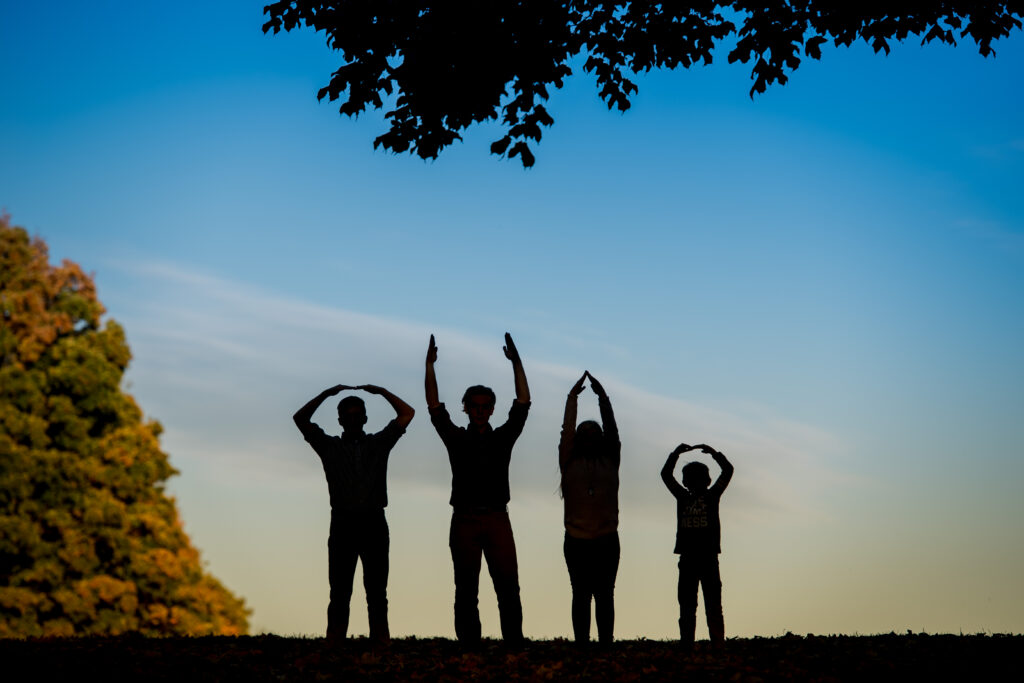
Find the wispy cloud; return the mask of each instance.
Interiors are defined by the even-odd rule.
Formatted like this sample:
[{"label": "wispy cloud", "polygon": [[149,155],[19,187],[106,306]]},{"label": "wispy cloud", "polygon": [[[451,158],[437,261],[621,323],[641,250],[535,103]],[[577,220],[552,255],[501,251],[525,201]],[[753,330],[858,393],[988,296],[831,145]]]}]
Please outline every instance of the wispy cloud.
[{"label": "wispy cloud", "polygon": [[970,152],[975,156],[983,159],[994,160],[1003,160],[1015,158],[1022,152],[1024,152],[1024,139],[1018,138],[997,143],[980,145],[975,145],[970,148]]},{"label": "wispy cloud", "polygon": [[[239,458],[270,478],[317,477],[319,466],[291,424],[290,414],[321,389],[334,383],[375,383],[387,386],[421,410],[396,452],[390,476],[445,489],[451,484],[442,448],[431,428],[422,401],[423,358],[428,335],[436,334],[440,351],[438,371],[442,395],[455,415],[462,388],[478,381],[494,386],[499,398],[499,414],[512,398],[511,373],[499,339],[483,339],[461,330],[429,328],[422,324],[314,304],[166,264],[152,263],[129,267],[143,299],[128,299],[114,313],[124,321],[136,356],[130,373],[142,405],[165,423],[167,445],[174,459],[186,461],[194,456],[232,481]],[[659,395],[606,376],[603,380],[613,399],[624,444],[622,479],[623,504],[643,509],[662,494],[657,474],[668,451],[681,441],[712,443],[735,458],[739,473],[735,482],[737,507],[755,514],[807,508],[806,481],[839,481],[828,461],[842,446],[828,432],[761,409],[747,408],[737,412],[713,409],[679,397]],[[517,496],[553,496],[557,485],[555,451],[566,391],[581,370],[529,357],[525,358],[533,395],[531,416],[517,449],[512,481]],[[388,406],[370,400],[371,424],[381,424],[390,417]],[[587,393],[581,405],[581,418],[597,410]],[[336,428],[329,410],[325,409],[318,416],[327,429]]]},{"label": "wispy cloud", "polygon": [[[112,315],[125,325],[135,357],[128,376],[141,406],[165,425],[163,444],[181,475],[171,482],[188,529],[215,573],[249,599],[260,627],[281,633],[311,633],[323,629],[328,501],[320,463],[292,425],[291,414],[324,387],[338,382],[383,384],[418,408],[418,414],[390,458],[393,582],[395,633],[450,634],[450,568],[445,541],[450,472],[444,450],[429,422],[423,402],[423,363],[429,333],[437,334],[440,394],[458,420],[458,400],[465,385],[490,384],[498,394],[498,420],[513,398],[512,372],[501,350],[502,340],[297,300],[244,283],[228,281],[163,264],[146,264],[121,271],[132,282],[106,298]],[[667,453],[680,441],[711,443],[728,454],[737,471],[722,511],[732,546],[756,554],[767,539],[786,529],[788,546],[811,542],[805,526],[825,523],[831,514],[825,499],[832,488],[849,485],[831,463],[846,446],[832,434],[761,407],[713,408],[683,397],[660,395],[593,368],[612,397],[623,444],[620,502],[624,551],[620,572],[618,617],[621,636],[671,637],[674,627],[673,608],[664,605],[676,588],[671,552],[675,508],[658,475]],[[559,552],[562,535],[556,448],[566,392],[582,370],[529,355],[530,338],[521,339],[534,404],[511,467],[512,505],[524,598],[532,635],[566,635],[567,585]],[[393,414],[385,402],[368,396],[369,427],[382,426]],[[599,417],[594,396],[588,391],[581,401],[579,418]],[[752,616],[761,613],[756,590],[738,588]],[[315,417],[326,429],[336,431],[331,401]],[[498,623],[484,600],[485,631]],[[279,588],[283,580],[296,587],[283,602]],[[422,584],[439,587],[424,598]],[[355,609],[353,629],[364,628]],[[749,615],[737,623],[759,624]],[[416,565],[415,581],[406,569]]]},{"label": "wispy cloud", "polygon": [[1002,222],[977,218],[964,218],[956,223],[975,238],[990,244],[1002,251],[1019,257],[1024,254],[1024,223],[1014,228]]}]

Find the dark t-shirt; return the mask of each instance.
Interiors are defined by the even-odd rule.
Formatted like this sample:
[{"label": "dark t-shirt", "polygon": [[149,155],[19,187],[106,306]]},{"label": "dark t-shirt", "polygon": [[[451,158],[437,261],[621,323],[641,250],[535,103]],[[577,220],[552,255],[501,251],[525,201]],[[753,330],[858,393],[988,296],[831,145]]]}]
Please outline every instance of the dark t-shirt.
[{"label": "dark t-shirt", "polygon": [[731,480],[732,470],[730,465],[708,489],[695,493],[691,492],[669,475],[664,481],[677,501],[677,529],[674,553],[682,555],[717,554],[721,552],[719,506],[721,496]]},{"label": "dark t-shirt", "polygon": [[676,542],[673,552],[681,555],[710,553],[717,554],[721,552],[719,506],[721,491],[716,492],[713,487],[696,495],[683,490],[683,495],[677,495],[677,525]]},{"label": "dark t-shirt", "polygon": [[393,420],[384,429],[375,434],[362,434],[356,438],[345,432],[341,437],[328,435],[315,423],[309,421],[305,427],[300,427],[304,437],[321,459],[327,480],[332,510],[358,510],[381,509],[387,506],[386,476],[389,453],[406,429]]},{"label": "dark t-shirt", "polygon": [[507,504],[510,499],[509,482],[509,466],[512,449],[524,427],[530,404],[513,401],[507,421],[497,428],[486,427],[482,432],[454,425],[443,403],[430,410],[431,421],[447,450],[452,472],[452,491],[449,503],[456,509],[497,509]]}]

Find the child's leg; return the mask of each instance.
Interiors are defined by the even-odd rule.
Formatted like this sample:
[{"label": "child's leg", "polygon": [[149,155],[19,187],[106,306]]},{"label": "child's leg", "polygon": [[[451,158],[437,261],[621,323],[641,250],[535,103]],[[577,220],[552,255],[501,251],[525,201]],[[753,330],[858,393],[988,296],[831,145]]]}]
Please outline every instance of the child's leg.
[{"label": "child's leg", "polygon": [[681,643],[685,645],[693,645],[695,634],[697,599],[697,595],[699,576],[694,563],[681,556],[679,562],[678,600],[680,608],[679,626]]},{"label": "child's leg", "polygon": [[709,634],[712,646],[719,647],[724,644],[724,618],[722,606],[722,587],[718,559],[717,555],[712,555],[705,563],[700,578],[703,591]]}]

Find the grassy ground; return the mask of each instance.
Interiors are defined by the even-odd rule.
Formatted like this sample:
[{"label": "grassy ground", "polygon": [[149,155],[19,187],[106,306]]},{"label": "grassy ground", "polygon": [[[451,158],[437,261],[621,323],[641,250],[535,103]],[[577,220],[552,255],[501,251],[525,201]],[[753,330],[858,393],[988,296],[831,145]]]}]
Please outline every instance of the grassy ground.
[{"label": "grassy ground", "polygon": [[1024,681],[1024,635],[889,635],[871,636],[786,636],[775,638],[729,639],[723,652],[712,652],[704,642],[687,654],[671,641],[621,641],[610,647],[578,646],[565,640],[533,641],[518,649],[510,649],[498,641],[488,641],[471,652],[446,639],[398,639],[382,649],[361,638],[334,647],[319,639],[262,636],[231,638],[147,639],[138,637],[0,641],[0,677],[5,681],[174,681],[526,681],[565,680],[594,681],[881,681]]}]

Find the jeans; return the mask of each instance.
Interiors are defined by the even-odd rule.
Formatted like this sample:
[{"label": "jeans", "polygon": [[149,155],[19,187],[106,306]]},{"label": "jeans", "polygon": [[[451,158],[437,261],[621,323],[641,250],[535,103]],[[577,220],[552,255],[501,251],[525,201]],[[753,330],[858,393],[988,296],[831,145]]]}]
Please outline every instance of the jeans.
[{"label": "jeans", "polygon": [[717,553],[704,553],[691,556],[681,556],[679,562],[678,600],[680,607],[679,629],[681,642],[692,645],[695,635],[698,583],[703,590],[706,616],[711,644],[718,647],[724,643],[724,619],[722,607],[722,588]]},{"label": "jeans", "polygon": [[613,642],[614,618],[614,585],[620,558],[620,546],[618,533],[614,532],[594,539],[581,539],[565,534],[563,549],[572,588],[572,606],[571,610],[574,635],[576,642],[586,642],[590,639],[591,605],[593,599],[599,642],[604,643]]},{"label": "jeans", "polygon": [[330,534],[328,542],[330,595],[327,634],[328,638],[345,638],[347,634],[354,576],[357,560],[362,561],[363,581],[367,603],[370,638],[377,640],[389,640],[387,589],[389,566],[389,531],[384,511],[380,508],[366,511],[332,511]]},{"label": "jeans", "polygon": [[477,512],[453,512],[451,522],[449,543],[453,562],[455,590],[454,618],[456,635],[461,642],[472,644],[480,641],[481,633],[478,604],[479,578],[481,567],[481,557],[485,558],[497,598],[502,636],[504,640],[514,643],[522,642],[522,612],[516,550],[511,526],[507,510]]}]

